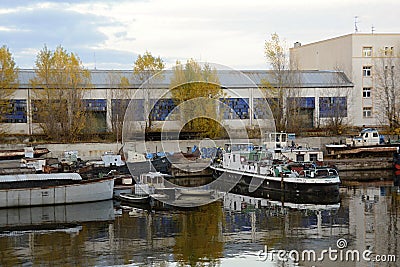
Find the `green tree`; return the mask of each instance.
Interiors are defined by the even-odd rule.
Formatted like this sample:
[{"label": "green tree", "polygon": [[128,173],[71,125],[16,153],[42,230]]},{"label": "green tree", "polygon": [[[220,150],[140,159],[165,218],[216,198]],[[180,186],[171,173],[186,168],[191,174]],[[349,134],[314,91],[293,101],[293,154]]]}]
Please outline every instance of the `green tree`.
[{"label": "green tree", "polygon": [[[19,82],[18,81],[18,69],[13,58],[11,53],[7,47],[7,46],[3,45],[0,49],[0,122],[4,121],[5,115],[11,111],[10,106],[10,99],[18,87]],[[0,134],[2,133],[6,133],[6,129],[4,125],[0,130]]]},{"label": "green tree", "polygon": [[35,65],[35,77],[30,81],[34,92],[34,122],[37,122],[45,135],[51,140],[72,142],[77,140],[79,136],[85,128],[86,116],[85,106],[82,100],[85,92],[85,88],[89,88],[90,84],[90,74],[88,70],[84,69],[78,56],[73,53],[68,53],[63,47],[58,46],[55,51],[51,51],[46,46],[38,53]]},{"label": "green tree", "polygon": [[135,77],[139,80],[141,84],[141,88],[143,91],[143,97],[145,112],[145,114],[148,114],[148,118],[146,120],[146,128],[152,128],[151,109],[152,102],[151,99],[151,92],[153,88],[152,83],[162,78],[162,75],[155,75],[165,69],[165,64],[162,59],[158,56],[159,57],[154,57],[150,52],[146,51],[144,55],[139,55],[134,63],[134,69],[133,69]]},{"label": "green tree", "polygon": [[179,109],[182,121],[186,122],[182,130],[199,134],[203,137],[215,138],[222,134],[222,128],[219,123],[220,119],[220,115],[218,112],[218,107],[219,99],[224,96],[219,80],[216,69],[207,64],[201,65],[191,58],[184,66],[178,61],[173,69],[173,76],[171,80],[170,87],[175,106],[181,105]]}]

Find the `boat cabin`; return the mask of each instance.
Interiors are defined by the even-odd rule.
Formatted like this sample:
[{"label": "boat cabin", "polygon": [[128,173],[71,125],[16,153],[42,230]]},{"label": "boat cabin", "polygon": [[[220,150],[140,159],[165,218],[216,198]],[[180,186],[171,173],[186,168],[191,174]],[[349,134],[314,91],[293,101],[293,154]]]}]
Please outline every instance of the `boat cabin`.
[{"label": "boat cabin", "polygon": [[138,181],[135,185],[135,194],[138,195],[154,194],[155,193],[155,189],[165,188],[164,181],[165,178],[169,176],[169,175],[158,172],[147,172],[149,173],[144,173],[139,176],[139,180]]},{"label": "boat cabin", "polygon": [[295,143],[295,133],[274,132],[272,133],[265,133],[265,140],[263,144],[265,149],[273,151],[273,158],[277,160],[288,160],[298,162],[314,162],[323,161],[323,151],[318,148],[310,147],[307,145],[300,145]]},{"label": "boat cabin", "polygon": [[264,150],[259,147],[254,145],[251,143],[234,143],[225,146],[225,151],[228,152],[223,154],[223,168],[240,171],[246,172],[257,173],[262,173],[264,174],[268,172],[272,164],[272,154],[270,151]]},{"label": "boat cabin", "polygon": [[379,135],[379,133],[376,129],[370,128],[366,128],[361,131],[357,137],[351,138],[346,138],[346,145],[355,147],[364,146],[368,146],[379,145],[381,142],[383,138]]},{"label": "boat cabin", "polygon": [[265,138],[264,144],[267,149],[276,149],[285,148],[290,146],[294,146],[295,135],[294,133],[274,132],[272,133],[266,133]]}]

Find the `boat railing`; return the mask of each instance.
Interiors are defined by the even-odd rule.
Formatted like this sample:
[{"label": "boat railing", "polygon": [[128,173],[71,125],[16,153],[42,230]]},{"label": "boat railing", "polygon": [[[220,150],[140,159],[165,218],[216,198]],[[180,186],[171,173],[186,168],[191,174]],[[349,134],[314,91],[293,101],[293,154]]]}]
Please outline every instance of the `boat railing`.
[{"label": "boat railing", "polygon": [[316,167],[318,168],[306,169],[304,171],[300,172],[301,175],[307,178],[330,178],[338,176],[338,174],[336,170],[332,168],[320,168]]}]

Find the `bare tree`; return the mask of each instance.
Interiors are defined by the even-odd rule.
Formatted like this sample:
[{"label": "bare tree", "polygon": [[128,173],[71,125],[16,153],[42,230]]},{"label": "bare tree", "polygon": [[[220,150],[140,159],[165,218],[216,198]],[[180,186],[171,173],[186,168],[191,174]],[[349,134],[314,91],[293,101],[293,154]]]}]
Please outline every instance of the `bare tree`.
[{"label": "bare tree", "polygon": [[319,98],[319,119],[323,121],[323,125],[330,133],[335,134],[342,134],[348,126],[348,105],[350,94],[350,90],[346,88],[331,88],[322,90],[324,96]]},{"label": "bare tree", "polygon": [[111,114],[109,114],[111,123],[111,130],[115,137],[122,137],[122,130],[125,113],[129,103],[133,95],[130,88],[130,84],[128,78],[115,73],[110,73],[107,78],[109,85],[112,110]]},{"label": "bare tree", "polygon": [[302,96],[302,90],[303,90],[301,86],[302,82],[301,78],[302,76],[301,72],[297,70],[292,70],[288,76],[286,92],[286,97],[287,97],[284,110],[286,115],[286,131],[294,133],[300,133],[311,125],[312,125],[312,116],[310,119],[308,116],[307,102],[306,98]]},{"label": "bare tree", "polygon": [[374,58],[374,70],[373,74],[376,93],[376,107],[379,109],[376,113],[381,124],[387,126],[389,132],[393,133],[400,128],[400,56],[395,57],[392,50],[386,50],[388,49],[380,51],[378,56]]},{"label": "bare tree", "polygon": [[278,34],[275,33],[271,35],[271,39],[265,42],[264,53],[267,60],[271,67],[271,76],[270,80],[262,80],[262,86],[274,117],[277,131],[289,131],[301,130],[301,124],[298,119],[300,115],[301,109],[299,96],[301,91],[301,75],[297,69],[297,65],[296,62],[290,62],[288,55],[288,50],[285,41],[280,39]]},{"label": "bare tree", "polygon": [[322,96],[319,97],[319,125],[323,125],[331,134],[340,134],[344,133],[349,126],[350,123],[348,114],[349,110],[348,107],[349,107],[348,103],[352,103],[352,88],[346,87],[340,87],[341,82],[342,84],[344,72],[342,72],[340,67],[335,67],[335,72],[332,72],[332,78],[331,83],[335,87],[322,89],[321,94]]}]

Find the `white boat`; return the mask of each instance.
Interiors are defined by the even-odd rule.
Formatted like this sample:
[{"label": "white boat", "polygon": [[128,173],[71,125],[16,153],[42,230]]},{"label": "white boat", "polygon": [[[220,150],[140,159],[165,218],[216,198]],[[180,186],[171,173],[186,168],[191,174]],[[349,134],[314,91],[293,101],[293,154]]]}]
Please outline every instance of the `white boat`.
[{"label": "white boat", "polygon": [[150,202],[150,195],[139,195],[122,193],[122,194],[119,195],[119,199],[123,202],[133,204],[149,204]]},{"label": "white boat", "polygon": [[115,218],[114,209],[112,200],[106,200],[104,201],[100,201],[85,203],[45,206],[23,207],[4,208],[0,210],[0,237],[4,235],[8,236],[29,233],[55,231],[67,232],[73,230],[73,228],[79,227],[78,233],[82,227],[81,224],[84,222],[100,222],[113,221]]},{"label": "white boat", "polygon": [[190,189],[180,189],[179,191],[180,195],[189,196],[204,196],[208,197],[212,195],[214,192],[214,190],[200,189],[192,189],[188,188]]},{"label": "white boat", "polygon": [[96,201],[112,199],[113,196],[114,178],[105,178],[85,180],[77,173],[53,173],[51,174],[30,174],[8,175],[0,176],[0,208],[26,206],[37,206],[76,203],[92,202]]},{"label": "white boat", "polygon": [[288,160],[298,162],[323,162],[323,151],[319,148],[311,147],[307,144],[296,144],[295,134],[286,133],[282,132],[273,132],[271,133],[266,133],[264,143],[263,141],[264,148],[270,150],[273,154],[273,159]]},{"label": "white boat", "polygon": [[298,194],[339,195],[340,178],[336,169],[327,167],[318,167],[314,164],[285,163],[277,161],[274,157],[274,151],[256,147],[252,144],[248,143],[242,143],[240,144],[230,144],[222,155],[221,163],[214,164],[210,166],[213,171],[214,178],[222,181],[226,179],[226,183],[237,183],[243,186],[249,187],[249,192],[259,189],[278,191]]}]

